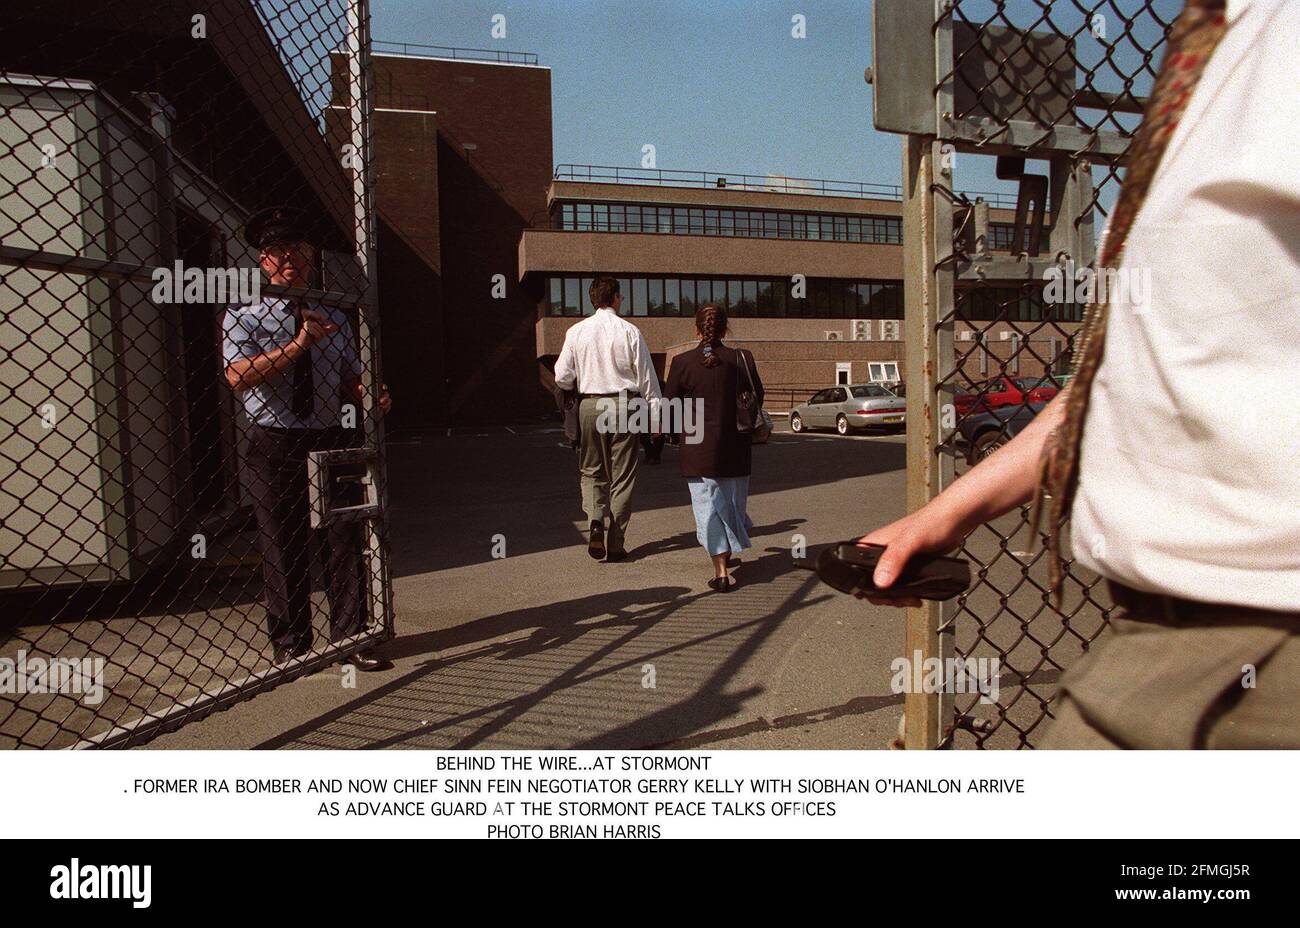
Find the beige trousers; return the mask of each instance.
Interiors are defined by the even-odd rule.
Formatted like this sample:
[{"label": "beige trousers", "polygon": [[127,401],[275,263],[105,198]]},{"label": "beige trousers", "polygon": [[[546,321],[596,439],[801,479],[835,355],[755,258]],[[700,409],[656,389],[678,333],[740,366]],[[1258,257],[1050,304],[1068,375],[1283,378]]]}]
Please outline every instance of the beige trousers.
[{"label": "beige trousers", "polygon": [[1111,623],[1113,631],[1061,679],[1061,692],[1051,708],[1055,718],[1041,746],[1050,749],[1136,748],[1141,749],[1297,749],[1300,741],[1300,613],[1264,614],[1225,607],[1208,607],[1193,620],[1126,611]]},{"label": "beige trousers", "polygon": [[[582,398],[579,409],[580,439],[578,453],[583,504],[589,522],[605,523],[607,547],[616,551],[624,548],[626,532],[632,513],[632,497],[638,460],[639,438],[637,434],[598,427],[602,417],[599,397]],[[605,425],[614,424],[607,418]]]}]

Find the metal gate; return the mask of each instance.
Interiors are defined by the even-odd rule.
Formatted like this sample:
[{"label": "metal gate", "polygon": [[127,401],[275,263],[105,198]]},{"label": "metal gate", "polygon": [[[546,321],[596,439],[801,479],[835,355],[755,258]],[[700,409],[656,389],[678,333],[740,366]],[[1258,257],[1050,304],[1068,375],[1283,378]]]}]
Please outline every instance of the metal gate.
[{"label": "metal gate", "polygon": [[[1182,7],[1176,0],[874,0],[872,81],[876,128],[904,135],[903,150],[908,434],[908,507],[916,510],[1008,438],[1068,379],[1071,355],[1081,327],[1099,232],[1117,195],[1125,157],[1154,79],[1168,30]],[[906,654],[959,662],[967,673],[996,677],[998,693],[909,694],[906,699],[904,744],[908,747],[1032,747],[1042,734],[1060,674],[1106,629],[1111,604],[1100,578],[1067,561],[1061,606],[1048,596],[1046,534],[1031,538],[1028,507],[977,528],[964,540],[960,554],[972,562],[976,585],[956,601],[907,610]],[[956,174],[979,162],[995,165],[996,177],[1018,183],[1016,210],[1001,210],[957,194]]]},{"label": "metal gate", "polygon": [[[6,6],[0,21],[0,748],[133,745],[391,637],[393,625],[387,558],[370,157],[369,12],[364,0],[140,0],[34,0]],[[228,379],[229,363],[296,336],[303,306],[326,318],[326,328],[308,331],[307,349],[257,383]],[[258,209],[291,205],[307,245],[249,246],[240,230]],[[299,270],[275,283],[258,266]],[[272,587],[286,604],[267,614]]]}]

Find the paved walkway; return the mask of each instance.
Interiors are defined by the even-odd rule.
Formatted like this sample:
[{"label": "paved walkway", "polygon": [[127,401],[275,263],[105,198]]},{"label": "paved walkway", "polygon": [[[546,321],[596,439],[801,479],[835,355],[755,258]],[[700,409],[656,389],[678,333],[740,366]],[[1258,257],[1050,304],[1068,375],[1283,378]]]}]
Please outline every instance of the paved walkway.
[{"label": "paved walkway", "polygon": [[[889,693],[887,667],[902,645],[900,614],[849,600],[820,586],[812,574],[793,569],[789,550],[796,533],[813,543],[841,538],[901,515],[904,453],[901,436],[854,437],[779,434],[757,453],[751,500],[755,544],[736,573],[743,583],[733,594],[708,591],[709,562],[696,543],[688,496],[671,448],[662,466],[641,468],[626,563],[595,563],[584,552],[575,460],[556,432],[469,431],[395,443],[390,456],[395,592],[399,637],[386,647],[397,668],[386,673],[357,675],[357,688],[344,690],[338,668],[301,679],[152,742],[155,747],[767,747],[881,747],[894,735],[901,699]],[[491,557],[497,535],[504,536],[506,558]]]},{"label": "paved walkway", "polygon": [[[660,467],[641,467],[627,562],[601,565],[586,556],[575,459],[558,432],[495,429],[409,437],[392,445],[390,461],[397,639],[385,647],[397,667],[385,673],[356,675],[356,688],[346,689],[338,667],[303,678],[156,740],[152,747],[399,748],[883,748],[895,737],[902,699],[890,692],[890,663],[903,652],[902,612],[836,594],[793,566],[789,548],[801,534],[809,544],[846,538],[892,520],[904,512],[904,448],[902,436],[777,435],[756,453],[751,499],[755,547],[743,557],[737,591],[718,595],[708,590],[709,562],[695,542],[689,497],[671,448]],[[1043,642],[1054,642],[1052,658],[1069,663],[1080,651],[1061,621],[1042,618],[1042,592],[1024,581],[1011,553],[1024,546],[982,529],[971,544],[994,569],[959,621],[959,637],[968,642],[977,626],[972,616],[998,616],[979,652],[1036,672],[1034,693],[1003,682],[1002,700],[1022,730],[1033,730],[1058,671],[1044,656]],[[1003,726],[989,746],[1015,747],[1019,736],[1014,726]],[[1074,618],[1074,628],[1096,628],[1095,609]],[[992,707],[975,707],[975,714],[994,719]],[[506,557],[491,556],[502,540]]]}]

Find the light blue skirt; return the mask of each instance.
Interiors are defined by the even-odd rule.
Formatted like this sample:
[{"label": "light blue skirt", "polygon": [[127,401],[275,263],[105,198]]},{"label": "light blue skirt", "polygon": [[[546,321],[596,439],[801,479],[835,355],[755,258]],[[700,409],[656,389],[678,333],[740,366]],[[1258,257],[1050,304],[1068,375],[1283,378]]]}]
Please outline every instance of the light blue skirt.
[{"label": "light blue skirt", "polygon": [[697,529],[697,539],[710,555],[741,551],[750,547],[751,543],[748,533],[753,524],[746,512],[749,476],[718,478],[687,477]]}]

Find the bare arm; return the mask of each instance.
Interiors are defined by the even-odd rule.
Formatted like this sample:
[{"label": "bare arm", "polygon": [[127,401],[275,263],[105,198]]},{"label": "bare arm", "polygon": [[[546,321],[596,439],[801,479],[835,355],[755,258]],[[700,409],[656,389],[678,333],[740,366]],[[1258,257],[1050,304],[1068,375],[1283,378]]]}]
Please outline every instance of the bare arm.
[{"label": "bare arm", "polygon": [[227,382],[236,393],[258,386],[282,374],[288,369],[318,342],[332,334],[338,327],[313,310],[306,310],[306,323],[291,342],[277,349],[229,363],[225,370]]},{"label": "bare arm", "polygon": [[296,338],[292,342],[278,349],[231,363],[226,368],[225,373],[228,384],[236,393],[258,386],[281,374],[298,360],[305,350]]},{"label": "bare arm", "polygon": [[981,524],[1031,500],[1037,483],[1039,462],[1047,439],[1064,417],[1067,389],[1055,397],[1012,441],[983,461],[922,508],[897,521],[863,536],[859,541],[886,546],[872,578],[878,587],[889,587],[913,553],[946,552],[957,546],[964,536]]}]

